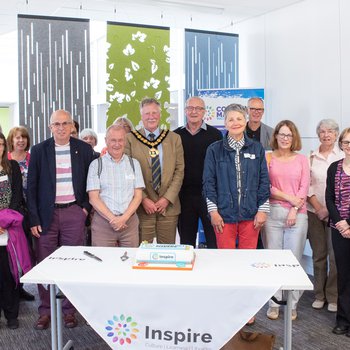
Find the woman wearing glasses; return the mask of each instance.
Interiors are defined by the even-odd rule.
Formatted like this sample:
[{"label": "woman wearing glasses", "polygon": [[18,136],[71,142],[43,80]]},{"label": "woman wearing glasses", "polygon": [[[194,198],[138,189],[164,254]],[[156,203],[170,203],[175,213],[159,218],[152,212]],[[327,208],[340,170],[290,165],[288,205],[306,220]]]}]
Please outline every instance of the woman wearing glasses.
[{"label": "woman wearing glasses", "polygon": [[[266,221],[263,237],[264,247],[267,249],[290,249],[299,261],[301,260],[306,240],[308,223],[306,211],[306,201],[309,185],[310,171],[307,157],[297,153],[302,147],[300,135],[294,123],[289,120],[283,120],[275,127],[271,142],[271,146],[274,151],[267,154],[268,169],[271,186],[270,205],[270,212]],[[279,317],[279,305],[270,299],[267,317],[274,320]],[[297,319],[297,313],[296,309],[301,293],[300,291],[292,291],[292,320]],[[275,294],[276,300],[281,300],[283,292],[279,291]]]},{"label": "woman wearing glasses", "polygon": [[333,333],[338,334],[345,334],[350,338],[350,128],[346,128],[341,133],[339,139],[339,146],[344,152],[345,158],[332,163],[329,167],[327,172],[326,203],[329,214],[329,222],[332,233],[332,240],[337,270],[338,304],[336,319],[336,325],[333,329]]}]

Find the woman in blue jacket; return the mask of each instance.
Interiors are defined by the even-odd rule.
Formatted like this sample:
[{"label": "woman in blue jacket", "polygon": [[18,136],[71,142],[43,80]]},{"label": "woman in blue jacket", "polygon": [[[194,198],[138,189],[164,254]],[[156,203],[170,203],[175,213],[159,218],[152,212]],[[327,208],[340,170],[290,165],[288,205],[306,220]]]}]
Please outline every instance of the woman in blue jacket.
[{"label": "woman in blue jacket", "polygon": [[223,140],[215,142],[208,147],[205,160],[203,178],[203,190],[212,224],[216,234],[218,248],[235,249],[237,244],[238,249],[255,249],[257,245],[258,234],[260,229],[264,225],[269,207],[270,186],[264,148],[260,143],[250,139],[245,135],[246,121],[246,108],[238,104],[230,104],[225,109],[224,113],[226,134]]}]

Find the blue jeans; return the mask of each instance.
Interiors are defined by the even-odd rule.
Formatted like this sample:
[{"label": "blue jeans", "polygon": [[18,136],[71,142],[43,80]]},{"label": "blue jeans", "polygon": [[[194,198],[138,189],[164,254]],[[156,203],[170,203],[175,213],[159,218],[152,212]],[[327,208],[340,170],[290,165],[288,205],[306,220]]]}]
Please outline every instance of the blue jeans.
[{"label": "blue jeans", "polygon": [[[305,246],[308,226],[308,219],[306,213],[298,213],[296,219],[296,224],[291,227],[286,227],[286,221],[289,211],[289,209],[283,207],[279,204],[270,204],[270,212],[264,227],[263,236],[264,249],[290,249],[300,263],[301,261]],[[304,291],[292,291],[292,309],[296,309],[299,300],[303,292]],[[275,295],[276,299],[281,301],[282,297],[282,291],[278,291]],[[268,304],[272,307],[276,307],[280,306],[271,300]]]}]

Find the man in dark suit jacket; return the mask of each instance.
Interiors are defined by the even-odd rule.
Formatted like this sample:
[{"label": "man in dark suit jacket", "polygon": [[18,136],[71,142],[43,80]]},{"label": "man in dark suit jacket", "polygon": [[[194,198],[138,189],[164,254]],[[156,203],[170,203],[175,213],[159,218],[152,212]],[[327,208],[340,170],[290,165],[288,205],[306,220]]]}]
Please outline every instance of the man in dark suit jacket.
[{"label": "man in dark suit jacket", "polygon": [[[28,175],[28,203],[31,231],[35,239],[35,249],[37,262],[40,262],[62,245],[76,246],[84,244],[84,231],[86,217],[90,209],[86,187],[86,181],[89,165],[93,159],[91,146],[80,140],[70,137],[73,121],[69,111],[59,110],[53,113],[50,120],[50,127],[53,137],[32,147]],[[39,308],[39,318],[35,325],[36,329],[40,330],[48,328],[50,321],[50,304],[49,291],[39,284],[38,288],[41,301]],[[76,326],[75,310],[71,303],[66,299],[63,303],[64,322],[66,327],[71,328]]]}]

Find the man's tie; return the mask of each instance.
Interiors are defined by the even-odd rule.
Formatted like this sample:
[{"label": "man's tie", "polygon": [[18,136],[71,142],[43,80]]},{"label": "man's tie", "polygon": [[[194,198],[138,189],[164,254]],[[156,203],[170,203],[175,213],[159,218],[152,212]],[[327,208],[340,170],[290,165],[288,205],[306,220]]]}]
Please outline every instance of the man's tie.
[{"label": "man's tie", "polygon": [[[160,188],[161,180],[161,171],[159,155],[158,153],[156,156],[151,158],[152,177],[152,181],[153,189],[158,193]],[[154,141],[155,137],[156,136],[152,133],[150,133],[149,136],[150,141]]]}]

